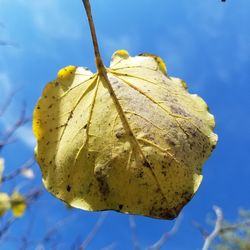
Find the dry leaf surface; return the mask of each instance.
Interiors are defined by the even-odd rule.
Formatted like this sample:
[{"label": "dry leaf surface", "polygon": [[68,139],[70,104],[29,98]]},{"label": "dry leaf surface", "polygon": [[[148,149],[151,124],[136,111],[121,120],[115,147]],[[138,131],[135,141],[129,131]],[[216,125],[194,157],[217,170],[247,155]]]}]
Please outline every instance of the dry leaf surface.
[{"label": "dry leaf surface", "polygon": [[169,77],[166,72],[166,67],[161,58],[148,54],[132,57],[125,51],[121,50],[114,53],[107,73],[113,92],[108,88],[108,84],[102,76],[94,74],[87,69],[81,67],[69,66],[59,71],[57,78],[46,86],[34,112],[33,128],[37,141],[36,156],[41,169],[45,186],[52,194],[75,207],[91,211],[111,209],[127,213],[137,214],[165,219],[172,219],[176,217],[182,208],[192,197],[197,190],[202,180],[201,167],[217,143],[217,136],[213,133],[214,125],[214,117],[209,113],[206,103],[199,96],[189,94],[186,88],[186,84],[180,79]]}]

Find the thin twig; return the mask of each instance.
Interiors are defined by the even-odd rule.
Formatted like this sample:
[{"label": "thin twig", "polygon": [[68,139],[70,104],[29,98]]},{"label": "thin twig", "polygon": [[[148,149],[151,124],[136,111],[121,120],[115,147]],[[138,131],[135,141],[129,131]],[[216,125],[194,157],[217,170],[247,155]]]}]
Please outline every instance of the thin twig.
[{"label": "thin twig", "polygon": [[30,206],[30,204],[37,200],[42,194],[44,190],[44,188],[42,187],[38,187],[40,188],[36,188],[25,194],[25,199],[28,206]]},{"label": "thin twig", "polygon": [[26,117],[26,107],[25,102],[21,111],[20,116],[19,118],[11,128],[6,131],[4,136],[2,140],[0,142],[0,150],[6,145],[12,142],[11,139],[13,135],[16,131],[16,130],[24,125],[29,121],[30,121],[30,118]]},{"label": "thin twig", "polygon": [[174,224],[170,231],[164,233],[159,240],[152,245],[145,250],[158,250],[165,244],[167,240],[175,234],[178,230],[182,219],[182,215],[180,214],[177,219],[176,219]]},{"label": "thin twig", "polygon": [[4,114],[11,103],[17,91],[12,91],[9,95],[5,101],[1,106],[0,112],[0,116],[2,116]]},{"label": "thin twig", "polygon": [[243,222],[232,225],[227,226],[223,226],[220,231],[219,233],[222,234],[232,231],[238,230],[239,229],[243,227],[249,227],[250,225],[250,221],[249,219],[244,221]]},{"label": "thin twig", "polygon": [[75,214],[72,215],[63,219],[59,221],[50,228],[47,231],[43,238],[39,244],[39,245],[43,245],[48,244],[51,240],[56,234],[59,230],[61,228],[69,221],[73,220],[75,216]]},{"label": "thin twig", "polygon": [[96,235],[99,229],[100,229],[104,222],[108,214],[108,212],[102,212],[96,223],[91,231],[87,236],[80,246],[79,249],[80,250],[85,250]]},{"label": "thin twig", "polygon": [[209,232],[207,232],[207,230],[202,227],[198,222],[194,221],[191,223],[197,228],[204,238],[207,238],[209,236]]},{"label": "thin twig", "polygon": [[118,243],[114,242],[100,249],[103,250],[112,250],[116,248],[117,244]]},{"label": "thin twig", "polygon": [[9,174],[2,177],[2,181],[1,181],[2,183],[13,179],[19,175],[25,170],[29,169],[35,164],[35,160],[36,159],[32,158],[30,159],[17,169],[12,172]]},{"label": "thin twig", "polygon": [[18,45],[18,44],[14,42],[5,40],[0,40],[0,46],[7,46],[16,47],[17,49]]},{"label": "thin twig", "polygon": [[202,250],[208,250],[211,245],[213,241],[218,235],[220,232],[222,227],[223,217],[223,213],[220,207],[214,206],[213,208],[216,215],[216,220],[214,229],[209,236],[206,237]]},{"label": "thin twig", "polygon": [[4,224],[0,230],[0,240],[4,237],[8,230],[11,226],[16,220],[16,218],[14,217],[10,217],[12,218],[9,218],[5,224]]},{"label": "thin twig", "polygon": [[[37,199],[38,199],[42,192],[42,190],[41,188],[37,188],[37,189],[32,190],[25,195],[24,194],[26,202],[27,206],[28,206]],[[7,221],[2,227],[0,230],[0,240],[2,239],[7,232],[11,226],[18,218],[14,217],[9,218]]]},{"label": "thin twig", "polygon": [[24,250],[28,249],[29,246],[32,241],[30,237],[33,227],[34,223],[34,219],[31,219],[29,222],[26,232],[24,232],[22,239],[21,237],[22,243],[19,249],[20,250]]},{"label": "thin twig", "polygon": [[129,225],[131,230],[132,236],[133,249],[136,250],[140,250],[140,247],[137,235],[137,228],[135,220],[134,215],[129,215]]}]

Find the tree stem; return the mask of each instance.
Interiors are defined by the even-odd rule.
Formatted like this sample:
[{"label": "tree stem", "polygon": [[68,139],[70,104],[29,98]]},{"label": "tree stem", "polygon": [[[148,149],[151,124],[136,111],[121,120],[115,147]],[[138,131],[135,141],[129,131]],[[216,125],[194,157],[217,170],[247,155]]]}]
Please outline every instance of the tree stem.
[{"label": "tree stem", "polygon": [[98,73],[105,71],[105,67],[102,60],[99,49],[97,38],[95,30],[95,28],[91,11],[91,8],[89,0],[82,0],[87,16],[92,38],[94,49],[95,57],[95,61]]}]

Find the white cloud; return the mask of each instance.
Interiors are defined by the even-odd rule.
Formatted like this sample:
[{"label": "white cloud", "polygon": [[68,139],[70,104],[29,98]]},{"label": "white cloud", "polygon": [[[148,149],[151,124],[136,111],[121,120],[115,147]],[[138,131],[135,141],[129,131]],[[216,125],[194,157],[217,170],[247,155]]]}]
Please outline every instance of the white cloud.
[{"label": "white cloud", "polygon": [[29,147],[32,148],[34,148],[36,143],[34,135],[33,135],[31,127],[26,125],[27,126],[24,126],[18,129],[18,131],[16,133],[17,137]]},{"label": "white cloud", "polygon": [[53,38],[74,39],[78,39],[81,34],[81,30],[79,25],[74,21],[74,16],[73,18],[71,14],[66,7],[70,5],[66,2],[61,0],[44,0],[40,1],[36,0],[18,0],[19,4],[25,9],[26,9],[28,14],[31,15],[33,25],[35,26],[37,33]]}]

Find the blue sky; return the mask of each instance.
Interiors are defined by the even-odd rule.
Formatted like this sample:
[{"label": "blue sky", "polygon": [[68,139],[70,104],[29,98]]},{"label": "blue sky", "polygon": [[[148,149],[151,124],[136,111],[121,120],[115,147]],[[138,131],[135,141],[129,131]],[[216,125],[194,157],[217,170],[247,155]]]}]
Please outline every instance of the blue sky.
[{"label": "blue sky", "polygon": [[[205,99],[216,119],[216,132],[219,136],[218,146],[204,166],[203,172],[204,178],[201,186],[195,197],[184,209],[182,223],[178,233],[168,241],[164,249],[181,250],[201,249],[203,241],[202,237],[192,224],[192,219],[205,224],[207,214],[212,213],[212,205],[219,205],[223,210],[226,218],[231,219],[236,218],[238,207],[250,209],[249,188],[250,170],[249,166],[250,158],[249,148],[250,138],[250,34],[249,30],[250,16],[250,2],[246,0],[228,0],[224,3],[218,0],[138,1],[125,1],[100,0],[91,2],[102,56],[107,66],[113,52],[118,49],[127,49],[132,56],[146,51],[161,56],[166,62],[169,75],[184,79],[187,83],[190,92],[196,93]],[[27,113],[31,115],[36,102],[46,83],[54,78],[58,70],[67,65],[85,66],[95,71],[93,52],[90,35],[81,1],[53,0],[18,0],[12,1],[0,0],[0,40],[10,41],[10,46],[0,46],[0,104],[12,89],[20,89],[5,117],[0,121],[1,127],[8,127],[18,116],[23,99],[27,105]],[[39,240],[46,229],[60,219],[71,217],[60,234],[61,249],[67,249],[76,238],[83,239],[97,220],[99,213],[91,213],[78,210],[69,211],[57,200],[46,193],[37,204],[26,214],[24,219],[17,222],[10,233],[21,234],[28,225],[26,221],[34,219],[33,232],[30,237]],[[100,249],[114,242],[116,243],[116,249],[132,249],[127,215],[110,212],[96,238],[90,245],[88,249]],[[30,124],[16,132],[20,143],[11,145],[2,152],[6,160],[6,169],[10,170],[21,164],[30,157],[33,151],[34,141]],[[136,216],[140,243],[142,248],[151,244],[159,238],[163,232],[170,229],[173,222],[157,220]],[[38,167],[35,168],[37,176],[33,184],[38,186],[41,181]],[[5,250],[10,242],[6,240]],[[29,187],[24,185],[23,190]]]}]

